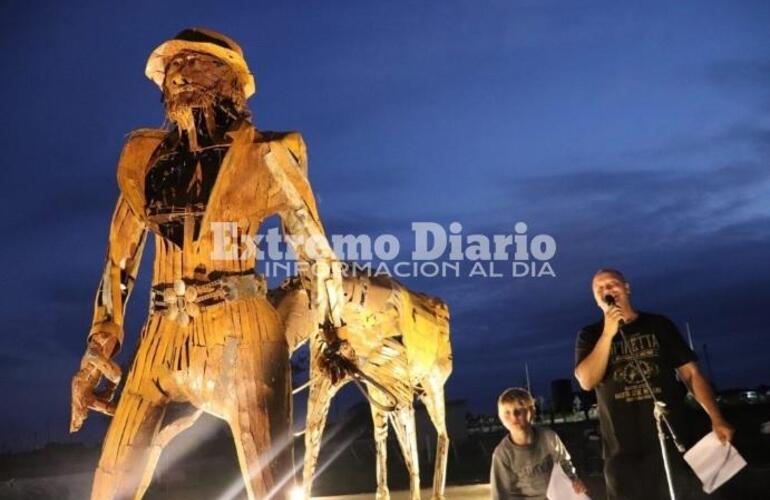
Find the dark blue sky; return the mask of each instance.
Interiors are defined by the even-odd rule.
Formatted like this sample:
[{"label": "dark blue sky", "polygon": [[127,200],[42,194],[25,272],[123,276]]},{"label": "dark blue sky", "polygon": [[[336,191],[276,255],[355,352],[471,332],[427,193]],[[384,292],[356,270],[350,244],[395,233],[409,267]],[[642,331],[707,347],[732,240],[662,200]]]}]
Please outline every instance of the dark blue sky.
[{"label": "dark blue sky", "polygon": [[[125,135],[133,128],[162,124],[159,90],[142,74],[148,54],[157,45],[187,26],[205,26],[227,33],[242,45],[259,87],[250,104],[257,125],[265,130],[301,130],[309,146],[311,176],[328,232],[408,235],[412,221],[461,222],[467,233],[512,233],[515,222],[526,221],[532,235],[545,232],[556,238],[555,278],[406,279],[412,287],[444,298],[452,308],[455,370],[447,391],[450,398],[467,398],[472,410],[492,412],[495,394],[507,386],[522,383],[523,363],[528,360],[536,391],[546,396],[550,379],[570,377],[576,329],[598,317],[588,288],[592,272],[603,265],[623,268],[632,281],[636,306],[670,315],[681,327],[690,322],[699,353],[708,342],[715,380],[720,387],[769,383],[767,308],[770,303],[770,36],[770,6],[765,2],[649,2],[637,7],[611,2],[501,1],[475,2],[137,2],[3,2],[0,11],[4,103],[0,144],[3,152],[2,213],[2,346],[0,350],[0,445],[17,447],[34,441],[34,432],[64,440],[68,423],[69,381],[82,353],[105,250],[108,222],[116,195],[115,164]],[[146,305],[146,288],[134,296],[122,362],[131,354]],[[98,419],[90,419],[83,436],[100,439]]]}]

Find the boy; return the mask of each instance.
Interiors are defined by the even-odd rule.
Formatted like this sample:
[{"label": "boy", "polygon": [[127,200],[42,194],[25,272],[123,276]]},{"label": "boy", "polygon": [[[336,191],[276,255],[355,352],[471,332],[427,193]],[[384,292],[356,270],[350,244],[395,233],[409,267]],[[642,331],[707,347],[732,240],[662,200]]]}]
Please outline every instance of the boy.
[{"label": "boy", "polygon": [[532,426],[535,410],[535,401],[529,392],[522,388],[508,388],[498,397],[498,415],[505,428],[509,431],[494,451],[490,475],[491,495],[493,500],[524,499],[546,500],[546,492],[554,464],[558,463],[572,480],[573,488],[577,494],[587,491],[585,485],[578,479],[568,453],[557,434],[550,429]]}]

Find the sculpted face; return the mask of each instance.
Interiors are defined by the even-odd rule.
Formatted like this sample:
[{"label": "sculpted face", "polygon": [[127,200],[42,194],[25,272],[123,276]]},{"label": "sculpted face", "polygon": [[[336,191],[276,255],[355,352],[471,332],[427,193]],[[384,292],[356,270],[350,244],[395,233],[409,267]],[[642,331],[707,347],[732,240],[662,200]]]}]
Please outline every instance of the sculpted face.
[{"label": "sculpted face", "polygon": [[[204,124],[209,134],[213,133],[216,127],[215,118],[215,111],[223,111],[235,118],[245,110],[245,97],[236,73],[227,63],[211,55],[192,51],[182,51],[168,62],[163,87],[164,101],[168,118],[176,124],[180,130],[187,132],[192,144],[195,140],[194,130]],[[196,124],[195,110],[199,111],[199,122],[202,117],[204,122]]]},{"label": "sculpted face", "polygon": [[203,94],[214,92],[232,96],[232,89],[240,89],[240,85],[236,74],[227,63],[209,54],[187,51],[183,51],[170,60],[166,68],[166,76],[164,82],[164,93],[167,97],[176,97],[183,95],[190,99]]},{"label": "sculpted face", "polygon": [[611,295],[619,307],[623,308],[629,306],[630,287],[628,283],[623,281],[621,277],[611,272],[600,272],[595,275],[592,282],[592,289],[595,301],[602,310],[606,311],[609,307],[604,300],[605,295]]}]

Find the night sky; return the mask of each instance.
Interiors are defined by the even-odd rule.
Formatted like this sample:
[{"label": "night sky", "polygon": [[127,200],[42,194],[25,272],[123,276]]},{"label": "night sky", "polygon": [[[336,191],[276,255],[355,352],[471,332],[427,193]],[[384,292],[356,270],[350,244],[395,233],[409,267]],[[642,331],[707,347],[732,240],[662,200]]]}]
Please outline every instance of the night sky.
[{"label": "night sky", "polygon": [[[529,236],[550,234],[558,245],[550,263],[557,277],[404,278],[410,287],[443,298],[451,307],[455,370],[447,389],[449,399],[465,398],[471,411],[493,413],[495,396],[507,386],[522,384],[524,363],[528,362],[535,392],[547,396],[551,379],[572,377],[575,332],[600,316],[589,290],[592,273],[601,266],[623,268],[631,282],[636,308],[668,314],[683,330],[688,321],[700,356],[707,343],[715,382],[721,388],[769,383],[767,310],[770,303],[770,5],[766,2],[648,2],[638,7],[612,2],[499,1],[475,2],[190,2],[3,2],[0,6],[0,42],[3,56],[2,175],[2,277],[0,371],[0,448],[24,448],[51,439],[68,440],[70,381],[82,354],[106,247],[108,225],[116,195],[115,166],[126,133],[137,127],[159,127],[164,119],[158,90],[143,74],[150,50],[188,26],[205,26],[228,34],[242,45],[259,89],[249,104],[259,129],[302,131],[309,148],[311,177],[327,232],[399,236],[408,258],[412,222],[462,223],[464,234],[512,234],[517,221],[527,223]],[[121,363],[128,364],[145,313],[152,252],[148,250],[132,303]],[[101,440],[105,419],[91,417],[76,439]]]}]

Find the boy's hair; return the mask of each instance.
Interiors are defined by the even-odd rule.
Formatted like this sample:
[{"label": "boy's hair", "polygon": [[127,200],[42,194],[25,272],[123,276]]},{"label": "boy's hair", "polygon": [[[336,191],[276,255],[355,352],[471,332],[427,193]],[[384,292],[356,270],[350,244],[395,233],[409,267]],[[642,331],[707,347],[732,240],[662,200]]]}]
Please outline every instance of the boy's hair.
[{"label": "boy's hair", "polygon": [[502,392],[498,399],[498,406],[505,404],[519,403],[524,406],[534,409],[535,407],[535,400],[532,396],[529,391],[524,388],[518,387],[512,387],[514,388],[509,388]]}]

